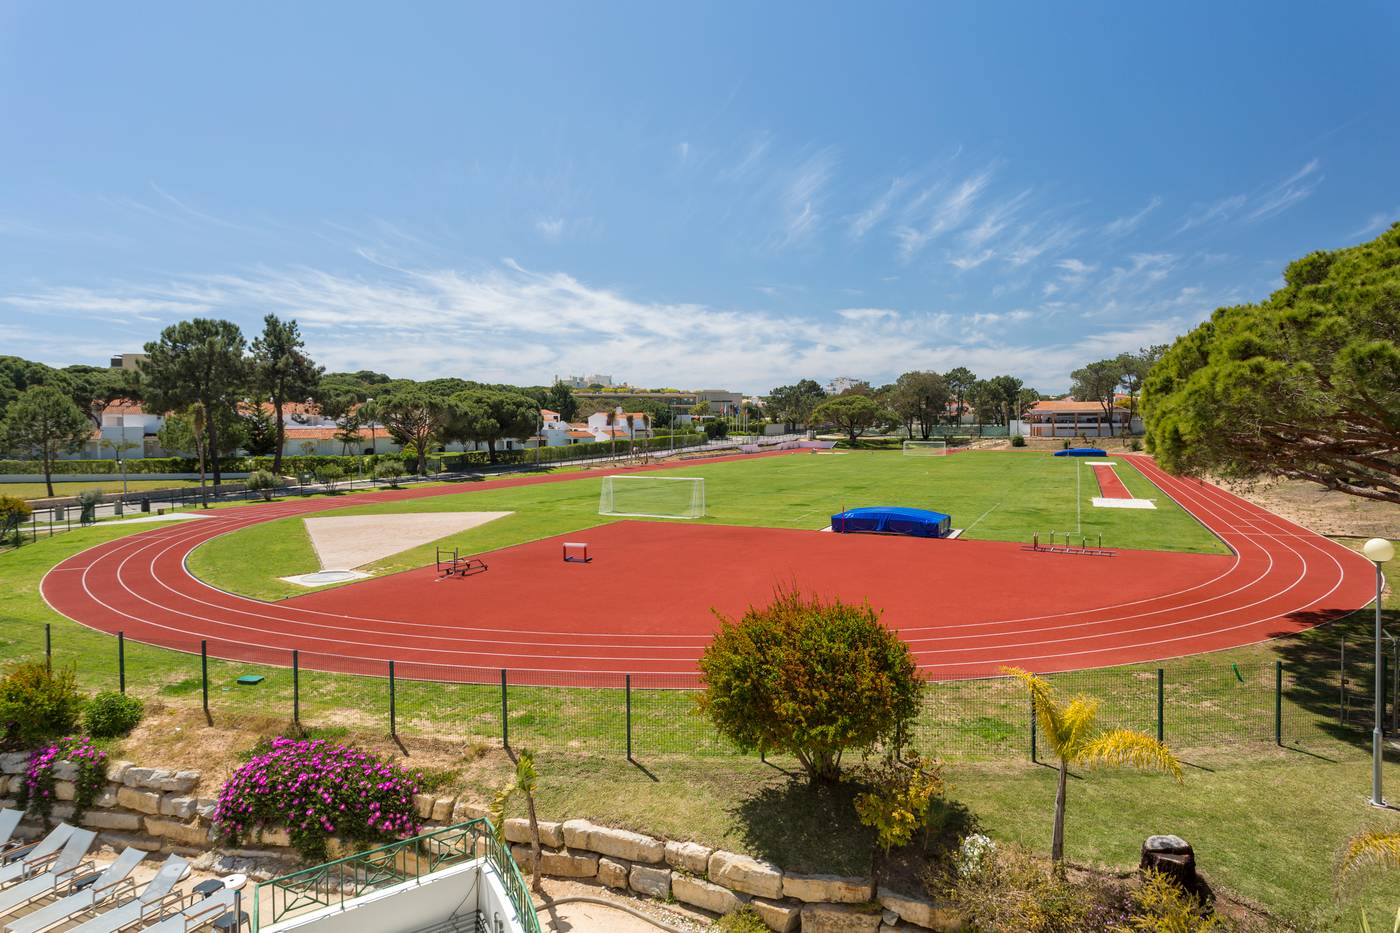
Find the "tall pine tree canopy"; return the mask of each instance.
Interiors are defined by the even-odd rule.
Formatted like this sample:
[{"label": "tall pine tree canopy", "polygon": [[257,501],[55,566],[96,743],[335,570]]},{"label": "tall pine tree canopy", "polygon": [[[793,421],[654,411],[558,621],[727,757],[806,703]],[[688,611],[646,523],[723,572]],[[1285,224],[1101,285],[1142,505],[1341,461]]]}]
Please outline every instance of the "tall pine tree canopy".
[{"label": "tall pine tree canopy", "polygon": [[1220,308],[1210,319],[1174,343],[1144,381],[1142,405],[1149,448],[1168,471],[1180,474],[1212,473],[1231,478],[1274,476],[1304,479],[1357,496],[1400,504],[1400,223],[1371,242],[1331,252],[1315,252],[1287,266],[1284,287],[1260,304]]}]

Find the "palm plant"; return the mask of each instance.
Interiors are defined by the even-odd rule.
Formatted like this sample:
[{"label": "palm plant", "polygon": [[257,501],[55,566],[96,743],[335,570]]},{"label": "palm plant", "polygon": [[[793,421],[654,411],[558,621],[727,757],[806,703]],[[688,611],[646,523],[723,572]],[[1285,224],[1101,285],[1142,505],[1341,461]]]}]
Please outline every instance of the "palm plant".
[{"label": "palm plant", "polygon": [[[1377,867],[1400,868],[1400,832],[1365,831],[1351,838],[1342,856],[1338,877],[1343,880],[1353,873],[1364,868]],[[1369,919],[1363,911],[1361,920],[1363,933],[1371,933]],[[1400,910],[1397,910],[1391,933],[1400,933]]]},{"label": "palm plant", "polygon": [[1059,698],[1049,682],[1022,668],[1002,666],[1001,671],[1017,678],[1029,689],[1035,715],[1048,745],[1059,761],[1059,768],[1052,839],[1052,860],[1058,865],[1062,864],[1064,848],[1064,827],[1068,770],[1072,763],[1113,765],[1167,771],[1179,782],[1183,779],[1181,764],[1166,745],[1146,733],[1128,729],[1102,729],[1098,723],[1099,700],[1084,696],[1073,696],[1066,701]]},{"label": "palm plant", "polygon": [[537,788],[538,775],[534,765],[533,755],[530,751],[522,749],[519,753],[513,778],[498,791],[493,800],[491,814],[498,841],[504,839],[504,825],[507,807],[514,798],[523,797],[526,804],[531,840],[531,890],[536,893],[542,893],[542,881],[540,872],[541,846],[534,796]]}]

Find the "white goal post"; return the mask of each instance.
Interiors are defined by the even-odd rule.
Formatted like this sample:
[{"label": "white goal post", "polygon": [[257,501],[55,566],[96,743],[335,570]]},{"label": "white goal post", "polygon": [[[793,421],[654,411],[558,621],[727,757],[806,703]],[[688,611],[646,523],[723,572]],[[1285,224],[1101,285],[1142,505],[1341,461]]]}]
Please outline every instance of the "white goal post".
[{"label": "white goal post", "polygon": [[902,444],[902,455],[907,456],[920,456],[924,457],[935,456],[945,456],[947,452],[947,442],[931,440],[926,441],[918,440],[905,440]]},{"label": "white goal post", "polygon": [[605,516],[692,519],[704,517],[706,509],[704,478],[614,475],[603,477],[598,513]]}]

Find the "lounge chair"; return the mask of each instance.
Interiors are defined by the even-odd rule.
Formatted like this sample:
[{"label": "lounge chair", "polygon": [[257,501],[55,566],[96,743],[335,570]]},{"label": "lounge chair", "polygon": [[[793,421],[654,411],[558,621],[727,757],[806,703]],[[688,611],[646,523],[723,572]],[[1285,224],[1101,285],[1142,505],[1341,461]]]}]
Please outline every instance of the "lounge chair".
[{"label": "lounge chair", "polygon": [[60,923],[70,921],[78,915],[103,904],[134,892],[134,884],[130,877],[133,870],[145,857],[147,853],[136,848],[126,848],[116,859],[87,884],[80,878],[74,880],[77,891],[39,909],[7,923],[3,927],[3,933],[36,933]]},{"label": "lounge chair", "polygon": [[60,823],[42,839],[12,851],[10,861],[6,864],[0,866],[0,886],[6,885],[32,875],[35,870],[41,870],[60,850],[75,831],[74,827],[66,823]]},{"label": "lounge chair", "polygon": [[114,933],[132,926],[158,920],[172,906],[180,901],[180,895],[172,889],[189,874],[190,868],[188,861],[178,855],[170,855],[138,896],[91,918],[83,923],[71,929],[66,933]]},{"label": "lounge chair", "polygon": [[211,924],[220,917],[235,909],[235,892],[228,888],[213,894],[206,898],[195,900],[179,912],[157,924],[143,929],[142,933],[189,933]]},{"label": "lounge chair", "polygon": [[31,871],[25,879],[0,890],[0,917],[5,915],[36,898],[66,890],[81,869],[90,868],[92,863],[84,861],[96,837],[96,832],[77,828],[69,836],[61,850],[50,860],[31,866]]},{"label": "lounge chair", "polygon": [[23,815],[20,810],[6,808],[0,811],[0,855],[19,845],[19,841],[14,838],[14,833]]}]

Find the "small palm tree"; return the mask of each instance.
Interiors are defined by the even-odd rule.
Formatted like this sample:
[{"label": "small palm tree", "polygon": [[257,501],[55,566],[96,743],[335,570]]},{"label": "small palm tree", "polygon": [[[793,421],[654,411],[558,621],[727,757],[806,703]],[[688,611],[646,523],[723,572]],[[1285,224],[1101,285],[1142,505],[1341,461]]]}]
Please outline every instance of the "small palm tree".
[{"label": "small palm tree", "polygon": [[[1366,831],[1353,836],[1349,841],[1343,854],[1338,873],[1339,880],[1344,880],[1354,872],[1365,868],[1378,867],[1400,869],[1400,832]],[[1361,920],[1363,933],[1370,933],[1372,928],[1363,909]],[[1391,933],[1400,933],[1400,909],[1397,909]]]},{"label": "small palm tree", "polygon": [[1339,872],[1343,879],[1354,871],[1368,867],[1388,867],[1400,869],[1400,832],[1387,832],[1367,831],[1352,837],[1348,842],[1346,850],[1343,854]]},{"label": "small palm tree", "polygon": [[498,791],[493,801],[491,814],[498,841],[503,841],[506,810],[511,801],[518,796],[525,798],[531,839],[531,890],[536,893],[542,893],[542,883],[540,871],[541,846],[534,795],[537,789],[538,775],[534,764],[533,755],[530,751],[522,749],[519,754],[513,778]]},{"label": "small palm tree", "polygon": [[1073,696],[1067,702],[1059,699],[1049,682],[1024,669],[1013,667],[1001,667],[1003,672],[1019,679],[1029,689],[1035,714],[1049,746],[1059,760],[1059,769],[1052,839],[1052,859],[1057,865],[1063,862],[1066,793],[1068,770],[1071,763],[1121,765],[1167,771],[1180,783],[1183,770],[1179,761],[1166,745],[1146,733],[1127,729],[1100,729],[1097,720],[1099,701],[1086,696]]}]

